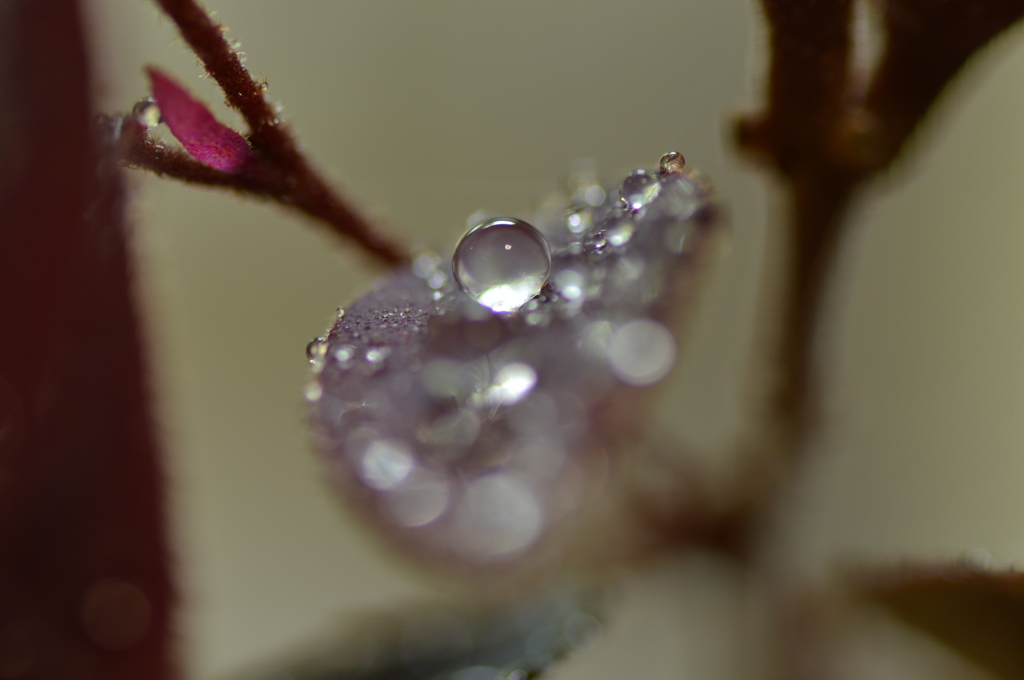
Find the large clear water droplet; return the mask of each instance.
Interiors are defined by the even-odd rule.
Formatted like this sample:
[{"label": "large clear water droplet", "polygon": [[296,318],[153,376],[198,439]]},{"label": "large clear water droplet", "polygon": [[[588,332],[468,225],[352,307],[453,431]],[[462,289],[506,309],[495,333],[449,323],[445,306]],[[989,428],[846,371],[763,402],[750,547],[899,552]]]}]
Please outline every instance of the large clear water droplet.
[{"label": "large clear water droplet", "polygon": [[551,265],[550,250],[545,238],[533,227],[526,222],[512,218],[493,218],[480,223],[468,231],[459,242],[453,258],[453,269],[456,280],[463,290],[480,303],[496,312],[510,312],[516,310],[540,292],[548,278]]}]

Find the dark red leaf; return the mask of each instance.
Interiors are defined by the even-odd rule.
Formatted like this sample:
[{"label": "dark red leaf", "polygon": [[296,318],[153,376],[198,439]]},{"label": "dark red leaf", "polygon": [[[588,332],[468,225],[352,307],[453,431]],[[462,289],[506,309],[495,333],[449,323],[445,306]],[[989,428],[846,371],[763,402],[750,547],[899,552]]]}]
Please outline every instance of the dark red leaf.
[{"label": "dark red leaf", "polygon": [[160,109],[162,117],[172,133],[192,156],[206,165],[225,172],[237,173],[256,159],[246,141],[239,133],[217,121],[206,105],[192,97],[188,91],[169,76],[158,69],[150,68],[146,70],[150,78],[154,97]]},{"label": "dark red leaf", "polygon": [[981,572],[961,563],[938,568],[918,569],[906,567],[896,572],[861,581],[858,590],[871,600],[881,605],[906,623],[935,637],[999,677],[1018,680],[1024,678],[1024,575],[1016,572],[992,573]]}]

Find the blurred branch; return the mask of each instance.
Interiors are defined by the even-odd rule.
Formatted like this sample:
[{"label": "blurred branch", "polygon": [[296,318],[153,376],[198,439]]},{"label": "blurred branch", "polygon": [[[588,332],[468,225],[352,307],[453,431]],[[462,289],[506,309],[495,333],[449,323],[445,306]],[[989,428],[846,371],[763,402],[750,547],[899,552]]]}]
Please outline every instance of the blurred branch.
[{"label": "blurred branch", "polygon": [[984,573],[963,563],[932,567],[906,566],[896,570],[878,571],[856,579],[855,588],[864,597],[880,605],[906,623],[933,636],[1000,678],[1010,680],[1024,678],[1024,582],[1024,576],[1016,572]]},{"label": "blurred branch", "polygon": [[750,156],[775,170],[787,186],[789,195],[789,229],[783,237],[789,257],[781,323],[783,332],[779,358],[781,377],[769,414],[782,430],[780,443],[785,457],[798,459],[804,438],[819,416],[812,344],[819,325],[821,301],[846,220],[847,211],[861,187],[891,165],[952,78],[977,50],[1024,15],[1024,0],[890,0],[884,4],[885,49],[875,73],[870,74],[865,96],[859,98],[855,89],[863,81],[851,61],[850,32],[851,0],[762,0],[770,31],[771,59],[767,106],[762,113],[737,122],[736,143]]}]

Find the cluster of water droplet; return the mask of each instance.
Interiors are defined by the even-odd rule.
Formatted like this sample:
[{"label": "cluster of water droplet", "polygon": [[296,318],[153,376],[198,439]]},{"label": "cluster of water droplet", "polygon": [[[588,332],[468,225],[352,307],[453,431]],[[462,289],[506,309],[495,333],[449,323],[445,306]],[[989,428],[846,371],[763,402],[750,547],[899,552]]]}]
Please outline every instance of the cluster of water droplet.
[{"label": "cluster of water droplet", "polygon": [[551,525],[584,502],[607,442],[616,435],[615,414],[626,411],[632,389],[661,381],[674,364],[676,340],[664,321],[686,291],[703,243],[715,224],[715,208],[707,184],[685,169],[680,154],[666,154],[658,171],[635,170],[618,187],[602,188],[591,165],[581,165],[573,172],[568,193],[546,201],[530,223],[510,218],[486,219],[469,230],[458,244],[451,265],[432,253],[421,254],[410,269],[390,276],[346,310],[339,310],[337,324],[306,349],[316,377],[307,389],[316,441],[338,486],[373,521],[422,553],[475,565],[508,559],[539,543]]}]

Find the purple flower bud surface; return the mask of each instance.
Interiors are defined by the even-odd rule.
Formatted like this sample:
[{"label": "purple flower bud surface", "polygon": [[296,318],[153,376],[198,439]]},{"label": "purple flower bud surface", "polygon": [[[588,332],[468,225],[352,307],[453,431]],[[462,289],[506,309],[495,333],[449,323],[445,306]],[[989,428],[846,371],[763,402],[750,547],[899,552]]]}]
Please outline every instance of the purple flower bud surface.
[{"label": "purple flower bud surface", "polygon": [[307,390],[315,443],[338,490],[392,542],[434,562],[471,568],[506,564],[543,550],[554,530],[590,496],[603,459],[626,424],[642,415],[632,406],[641,390],[659,382],[673,367],[677,343],[668,321],[686,304],[719,214],[706,181],[675,164],[656,172],[634,171],[619,186],[606,188],[592,181],[570,188],[570,197],[547,202],[530,223],[516,218],[494,218],[478,224],[463,237],[451,263],[431,253],[420,254],[411,267],[385,278],[363,297],[339,313],[336,324],[306,349],[315,375]]}]

